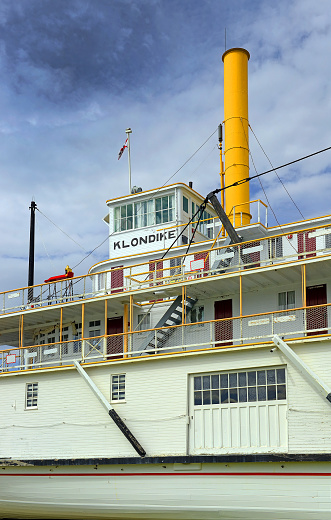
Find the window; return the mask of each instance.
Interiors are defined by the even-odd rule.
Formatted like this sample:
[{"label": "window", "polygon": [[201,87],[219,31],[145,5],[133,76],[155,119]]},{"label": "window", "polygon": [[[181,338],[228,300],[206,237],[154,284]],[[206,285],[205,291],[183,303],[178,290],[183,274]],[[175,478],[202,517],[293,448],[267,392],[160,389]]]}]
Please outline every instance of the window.
[{"label": "window", "polygon": [[121,205],[114,208],[114,230],[117,232],[140,228],[158,224],[170,222],[174,220],[175,199],[174,195],[168,195],[145,201],[138,202],[134,204]]},{"label": "window", "polygon": [[38,390],[38,383],[27,383],[26,386],[26,401],[25,405],[26,409],[31,408],[37,408]]},{"label": "window", "polygon": [[100,320],[96,320],[94,321],[90,321],[89,324],[89,337],[91,338],[95,338],[92,342],[94,345],[98,343],[100,339],[98,338],[97,337],[101,335],[101,331],[100,327],[101,323]]},{"label": "window", "polygon": [[291,309],[295,308],[295,291],[286,291],[288,292],[284,292],[278,293],[278,310],[284,310]]},{"label": "window", "polygon": [[170,276],[178,275],[181,274],[181,257],[177,257],[175,258],[171,258],[170,261]]},{"label": "window", "polygon": [[142,314],[138,314],[138,322],[137,329],[135,330],[140,330],[140,331],[148,329],[150,329],[150,313],[146,313]]},{"label": "window", "polygon": [[79,340],[82,336],[82,323],[78,323],[75,328],[76,328],[75,334],[73,335],[73,339],[76,340],[73,344],[73,352],[76,353],[81,351],[81,341],[76,341]]},{"label": "window", "polygon": [[139,228],[149,226],[154,224],[154,200],[147,200],[149,201],[144,201],[134,204],[134,227]]},{"label": "window", "polygon": [[126,204],[128,205],[124,205],[116,207],[115,210],[114,217],[115,215],[115,231],[122,231],[129,230],[133,228],[133,204]]},{"label": "window", "polygon": [[174,195],[169,195],[155,199],[155,218],[156,218],[155,222],[157,225],[160,224],[172,221],[174,220]]},{"label": "window", "polygon": [[125,399],[125,374],[120,374],[118,375],[112,375],[111,378],[111,401],[124,401]]},{"label": "window", "polygon": [[204,321],[204,306],[196,306],[191,310],[190,319],[191,323],[196,323]]},{"label": "window", "polygon": [[104,272],[97,275],[97,289],[98,291],[103,290],[105,290],[106,286],[106,272],[105,274]]},{"label": "window", "polygon": [[[63,345],[62,343],[62,353],[63,355],[68,354],[68,343],[64,343]],[[68,341],[69,337],[68,334],[63,334],[62,337],[62,341],[64,342]],[[68,327],[66,327],[62,329],[63,331],[68,331]]]},{"label": "window", "polygon": [[189,202],[187,198],[188,197],[183,196],[183,211],[187,213],[188,213],[188,210]]},{"label": "window", "polygon": [[[198,231],[212,239],[213,232],[212,228],[207,228],[207,224],[208,224],[212,223],[212,219],[213,217],[209,212],[205,211],[204,210],[201,216],[198,228]],[[197,211],[198,211],[200,206],[192,202],[192,218]],[[200,214],[200,212],[198,212],[195,217],[192,226],[195,228],[197,224]]]},{"label": "window", "polygon": [[234,372],[214,374],[198,376],[194,376],[194,405],[227,404],[231,403],[282,400],[286,400],[286,379],[285,368],[272,368],[259,370]]},{"label": "window", "polygon": [[271,259],[278,258],[283,256],[283,246],[282,237],[274,237],[276,238],[271,238],[269,241],[269,258]]}]

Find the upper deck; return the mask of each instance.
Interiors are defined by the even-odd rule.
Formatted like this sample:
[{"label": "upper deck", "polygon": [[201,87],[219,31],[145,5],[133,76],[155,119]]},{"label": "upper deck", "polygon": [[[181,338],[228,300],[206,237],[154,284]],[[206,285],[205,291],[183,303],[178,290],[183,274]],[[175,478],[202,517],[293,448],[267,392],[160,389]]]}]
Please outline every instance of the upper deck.
[{"label": "upper deck", "polygon": [[[331,255],[331,225],[330,216],[314,221],[303,222],[284,228],[285,232],[278,234],[275,229],[264,228],[265,236],[235,245],[224,245],[225,237],[194,244],[188,254],[182,246],[164,258],[157,252],[147,261],[137,262],[131,256],[125,265],[103,270],[101,265],[95,266],[88,275],[34,286],[32,299],[28,287],[0,293],[0,330],[2,343],[11,347],[1,352],[1,371],[5,373],[29,369],[71,364],[73,358],[80,358],[85,362],[102,361],[140,357],[147,354],[170,353],[220,347],[235,347],[270,342],[273,334],[285,335],[287,339],[309,338],[316,333],[320,338],[328,335],[331,318],[328,301],[310,303],[306,298],[306,287],[325,283],[329,278]],[[165,311],[179,296],[182,313],[181,323],[159,322]],[[231,315],[217,316],[213,312],[214,301],[230,299],[233,303]],[[273,295],[286,294],[292,289],[296,294],[295,305],[277,307]],[[185,303],[189,297],[197,306],[193,320]],[[109,329],[109,323],[122,318],[122,330]],[[164,341],[164,330],[168,332]]]}]

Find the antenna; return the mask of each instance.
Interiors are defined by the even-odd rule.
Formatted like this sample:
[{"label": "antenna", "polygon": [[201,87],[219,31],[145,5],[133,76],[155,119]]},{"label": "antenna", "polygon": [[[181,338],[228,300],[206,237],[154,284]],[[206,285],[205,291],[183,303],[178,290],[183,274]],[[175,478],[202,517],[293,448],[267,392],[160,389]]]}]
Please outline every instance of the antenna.
[{"label": "antenna", "polygon": [[225,26],[224,32],[225,46],[225,52],[227,49],[226,34],[226,28]]}]

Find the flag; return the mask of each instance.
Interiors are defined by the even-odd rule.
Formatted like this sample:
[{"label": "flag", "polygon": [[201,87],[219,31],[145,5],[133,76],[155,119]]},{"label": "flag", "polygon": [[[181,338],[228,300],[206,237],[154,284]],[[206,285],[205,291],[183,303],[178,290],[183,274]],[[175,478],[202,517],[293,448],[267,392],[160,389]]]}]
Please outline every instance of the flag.
[{"label": "flag", "polygon": [[125,149],[126,147],[127,149],[128,138],[127,138],[124,144],[120,150],[118,156],[118,160],[120,159]]}]

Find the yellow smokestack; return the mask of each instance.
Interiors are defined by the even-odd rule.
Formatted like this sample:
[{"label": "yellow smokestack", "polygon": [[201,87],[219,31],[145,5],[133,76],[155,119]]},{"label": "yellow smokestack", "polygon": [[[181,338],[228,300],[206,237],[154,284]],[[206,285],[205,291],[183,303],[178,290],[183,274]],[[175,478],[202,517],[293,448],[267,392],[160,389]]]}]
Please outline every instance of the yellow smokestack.
[{"label": "yellow smokestack", "polygon": [[[223,54],[222,59],[224,63],[224,123],[225,145],[224,151],[225,165],[225,187],[249,176],[248,114],[248,61],[250,56],[247,50],[240,48],[234,48],[228,50]],[[251,219],[249,201],[249,182],[225,190],[226,212],[229,217],[231,222],[233,222],[233,211],[235,211],[235,222],[234,227],[249,224]]]}]

